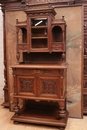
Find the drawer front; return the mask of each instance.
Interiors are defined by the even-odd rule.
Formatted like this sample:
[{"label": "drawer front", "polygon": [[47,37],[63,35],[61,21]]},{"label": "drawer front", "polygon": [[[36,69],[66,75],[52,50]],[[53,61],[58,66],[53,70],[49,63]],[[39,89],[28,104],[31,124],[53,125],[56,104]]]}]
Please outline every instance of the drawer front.
[{"label": "drawer front", "polygon": [[64,46],[63,43],[52,43],[52,50],[55,51],[59,51],[57,50],[61,51],[59,50],[64,50]]},{"label": "drawer front", "polygon": [[49,75],[53,76],[55,75],[56,76],[60,76],[64,75],[65,72],[66,74],[66,70],[62,69],[17,69],[13,71],[14,75],[26,75],[24,76],[33,75],[38,75],[51,76]]},{"label": "drawer front", "polygon": [[17,68],[19,69],[14,69],[13,72],[14,75],[27,75],[25,76],[29,75],[32,75],[34,70],[32,69],[23,69]]},{"label": "drawer front", "polygon": [[27,44],[18,44],[18,48],[19,52],[20,50],[24,51],[27,50]]}]

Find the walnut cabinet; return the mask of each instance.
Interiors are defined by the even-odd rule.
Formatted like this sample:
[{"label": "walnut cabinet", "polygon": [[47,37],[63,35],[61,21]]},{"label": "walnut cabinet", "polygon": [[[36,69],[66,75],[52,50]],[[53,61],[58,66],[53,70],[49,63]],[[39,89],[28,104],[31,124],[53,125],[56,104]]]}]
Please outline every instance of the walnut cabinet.
[{"label": "walnut cabinet", "polygon": [[[66,109],[66,91],[67,81],[66,83],[67,73],[66,52],[66,23],[63,15],[61,19],[55,19],[55,15],[56,13],[53,8],[49,9],[33,11],[31,11],[26,9],[25,11],[27,15],[26,21],[20,21],[16,18],[16,24],[17,46],[17,63],[16,65],[12,65],[11,67],[13,71],[13,77],[14,81],[13,85],[14,91],[14,96],[13,94],[15,104],[14,109],[15,115],[11,118],[16,122],[24,122],[40,124],[51,125],[60,127],[64,129],[66,126],[68,117],[68,113]],[[19,107],[20,101],[21,98],[24,102],[22,107],[21,108]]]}]

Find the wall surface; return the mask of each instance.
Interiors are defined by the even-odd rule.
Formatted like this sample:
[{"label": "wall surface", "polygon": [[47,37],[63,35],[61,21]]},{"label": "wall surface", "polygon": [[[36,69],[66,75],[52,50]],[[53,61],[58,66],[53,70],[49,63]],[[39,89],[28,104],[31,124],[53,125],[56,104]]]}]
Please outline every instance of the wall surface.
[{"label": "wall surface", "polygon": [[4,82],[4,69],[3,60],[4,62],[3,57],[3,15],[2,17],[1,7],[0,9],[0,98],[3,98],[4,93],[3,95]]},{"label": "wall surface", "polygon": [[82,114],[81,102],[82,86],[82,73],[83,69],[82,62],[83,64],[82,53],[83,48],[82,37],[82,6],[75,6],[77,7],[72,7],[56,8],[57,15],[55,17],[61,19],[63,15],[65,17],[66,25],[67,23],[66,40],[66,59],[68,64],[67,73],[67,108],[69,112],[69,116],[72,117],[78,117],[80,118]]}]

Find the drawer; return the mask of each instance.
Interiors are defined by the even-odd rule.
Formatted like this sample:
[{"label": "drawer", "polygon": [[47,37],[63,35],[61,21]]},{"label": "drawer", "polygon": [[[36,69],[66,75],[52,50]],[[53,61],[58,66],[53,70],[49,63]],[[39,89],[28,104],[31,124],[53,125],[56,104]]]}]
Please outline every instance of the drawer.
[{"label": "drawer", "polygon": [[65,75],[63,74],[67,72],[66,71],[61,69],[14,69],[13,72],[13,74],[18,75],[43,75],[47,76],[54,75],[60,76]]},{"label": "drawer", "polygon": [[59,50],[63,50],[64,49],[63,45],[64,47],[63,43],[52,43],[52,50],[56,50],[54,51]]},{"label": "drawer", "polygon": [[54,42],[56,43],[52,43],[52,46],[58,47],[62,47],[63,45],[63,43],[62,43]]},{"label": "drawer", "polygon": [[18,44],[18,50],[23,50],[21,51],[26,50],[27,50],[27,44]]}]

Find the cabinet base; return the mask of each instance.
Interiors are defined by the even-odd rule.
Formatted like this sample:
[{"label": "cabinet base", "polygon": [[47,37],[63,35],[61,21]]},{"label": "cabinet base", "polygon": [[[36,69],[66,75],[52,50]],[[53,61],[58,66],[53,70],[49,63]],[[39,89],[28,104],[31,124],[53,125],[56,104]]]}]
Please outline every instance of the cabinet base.
[{"label": "cabinet base", "polygon": [[3,102],[1,105],[7,108],[9,108],[9,102]]},{"label": "cabinet base", "polygon": [[55,115],[55,111],[52,110],[54,109],[48,109],[50,110],[45,109],[45,108],[41,110],[41,108],[39,109],[35,108],[37,109],[33,108],[35,109],[31,108],[31,109],[26,107],[24,108],[22,108],[19,113],[19,115],[15,115],[14,113],[14,115],[11,119],[15,122],[13,123],[18,122],[33,123],[34,124],[47,125],[51,126],[60,127],[60,130],[62,127],[62,129],[66,127],[68,118],[68,112],[66,111],[65,117],[63,119],[57,118],[59,117]]}]

